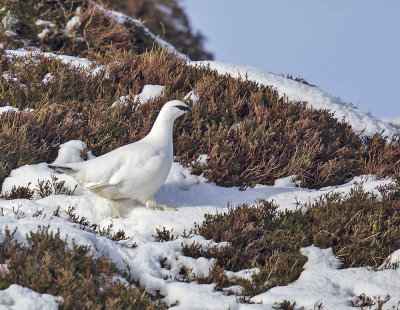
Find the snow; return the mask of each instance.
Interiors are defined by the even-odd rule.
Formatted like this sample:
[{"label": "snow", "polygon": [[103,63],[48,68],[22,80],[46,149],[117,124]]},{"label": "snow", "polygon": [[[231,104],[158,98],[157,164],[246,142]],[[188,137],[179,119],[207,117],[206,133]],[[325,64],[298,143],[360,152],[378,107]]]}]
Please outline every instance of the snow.
[{"label": "snow", "polygon": [[4,290],[0,290],[0,310],[57,310],[58,308],[58,304],[61,299],[48,294],[39,294],[28,288],[23,287],[19,285],[14,284]]},{"label": "snow", "polygon": [[0,116],[3,112],[4,113],[11,111],[15,112],[19,112],[19,109],[11,106],[2,106],[4,107],[0,107]]},{"label": "snow", "polygon": [[67,23],[65,27],[65,29],[67,32],[71,32],[77,28],[80,27],[81,23],[80,17],[78,16],[73,16]]},{"label": "snow", "polygon": [[55,81],[55,76],[50,73],[47,73],[44,77],[42,81],[42,83],[47,84],[52,82]]},{"label": "snow", "polygon": [[251,269],[245,269],[238,272],[226,271],[226,270],[224,271],[226,275],[230,278],[239,278],[249,280],[251,281],[254,275],[258,274],[261,271],[257,268],[253,268]]},{"label": "snow", "polygon": [[228,129],[232,131],[240,127],[241,123],[242,122],[237,122],[239,123],[235,123]]},{"label": "snow", "polygon": [[[138,94],[133,96],[132,100],[140,106],[146,104],[148,101],[153,100],[159,97],[162,97],[165,93],[165,86],[148,84],[143,87],[143,88],[142,92]],[[131,97],[130,95],[124,95],[126,96],[122,96],[110,106],[113,107],[122,106],[127,105]]]},{"label": "snow", "polygon": [[57,26],[52,22],[48,21],[45,21],[41,19],[37,19],[36,23],[34,23],[38,26],[44,25],[49,27],[53,27]]},{"label": "snow", "polygon": [[8,81],[11,81],[15,83],[20,84],[19,80],[17,79],[19,78],[17,78],[11,74],[7,73],[9,72],[4,72],[2,75],[3,78]]},{"label": "snow", "polygon": [[293,181],[293,180],[296,176],[297,175],[292,175],[290,176],[275,180],[274,185],[276,187],[287,188],[291,188],[296,187],[296,182]]},{"label": "snow", "polygon": [[194,104],[198,103],[200,99],[199,98],[196,92],[192,90],[193,91],[191,91],[187,94],[185,95],[184,100],[191,100]]},{"label": "snow", "polygon": [[[54,195],[43,198],[35,196],[34,200],[19,199],[15,200],[0,200],[4,216],[0,216],[0,227],[18,228],[15,238],[24,243],[27,233],[37,230],[38,225],[45,226],[49,225],[51,230],[60,229],[62,239],[67,237],[70,246],[73,239],[77,245],[90,245],[96,256],[101,256],[111,259],[121,268],[130,267],[134,278],[139,280],[148,292],[154,293],[159,290],[165,297],[165,301],[169,303],[180,302],[174,309],[237,309],[258,308],[262,305],[242,305],[237,303],[236,296],[217,291],[214,284],[204,284],[180,282],[174,279],[181,279],[180,271],[182,267],[187,267],[192,275],[207,276],[215,261],[201,257],[197,259],[184,256],[181,251],[182,244],[190,246],[194,241],[208,247],[216,244],[199,236],[184,238],[179,235],[193,228],[195,222],[201,223],[205,213],[226,212],[228,200],[234,205],[244,202],[252,203],[259,198],[276,201],[280,209],[293,209],[297,207],[296,201],[307,203],[329,192],[349,193],[356,182],[363,182],[365,190],[377,192],[378,185],[390,184],[391,180],[378,180],[371,176],[356,177],[350,182],[340,186],[316,190],[294,187],[290,177],[279,180],[275,186],[260,185],[242,192],[237,187],[229,188],[220,187],[200,176],[191,175],[190,170],[174,162],[167,180],[156,196],[158,202],[176,206],[178,210],[173,212],[155,210],[139,207],[132,208],[125,218],[111,219],[109,208],[103,199],[78,186],[74,196]],[[373,296],[384,292],[387,278],[398,276],[398,270],[371,271],[366,268],[337,270],[338,265],[330,251],[311,248],[302,252],[310,258],[299,281],[285,287],[279,287],[255,297],[254,301],[279,302],[292,296],[300,304],[309,305],[322,297],[325,305],[341,302],[345,306],[348,299],[362,293],[370,294],[374,290]],[[10,190],[13,185],[34,187],[39,180],[50,180],[54,174],[71,189],[78,185],[70,176],[56,173],[44,163],[36,165],[26,165],[12,171],[3,184],[2,192]],[[71,206],[76,206],[76,213],[87,218],[91,222],[106,228],[113,221],[114,231],[123,230],[132,239],[118,243],[87,230],[83,230],[77,225],[68,221],[65,212]],[[73,140],[61,145],[57,163],[81,160],[80,153],[84,145],[81,141]],[[156,229],[173,229],[174,240],[163,242],[155,241]],[[241,270],[236,273],[227,272],[228,276],[250,278],[258,270]],[[393,281],[388,284],[388,292],[395,297],[400,288]],[[59,217],[51,216],[58,205],[61,209]],[[32,215],[39,211],[43,211],[43,216],[39,218]],[[12,212],[20,205],[20,214]],[[207,157],[203,155],[198,159],[203,162]],[[232,287],[234,291],[240,291],[239,287]],[[136,248],[128,247],[135,242]],[[330,288],[325,292],[321,291],[326,288]]]},{"label": "snow", "polygon": [[275,302],[280,302],[284,300],[296,301],[296,307],[313,308],[315,304],[322,302],[324,309],[354,309],[349,302],[362,294],[371,297],[380,296],[382,300],[389,294],[391,298],[384,308],[389,309],[396,306],[400,298],[400,281],[392,281],[399,278],[400,274],[400,269],[389,269],[378,271],[363,267],[356,268],[338,269],[340,265],[339,261],[333,254],[331,249],[320,249],[313,246],[300,249],[303,255],[307,256],[308,260],[298,280],[288,286],[271,288],[268,292],[255,296],[251,301],[258,302],[262,302],[264,305],[273,306]]},{"label": "snow", "polygon": [[158,36],[154,35],[148,28],[144,26],[142,22],[127,15],[120,12],[115,11],[106,9],[102,7],[98,4],[93,1],[91,2],[107,16],[113,19],[119,24],[123,24],[128,23],[132,24],[136,27],[142,28],[146,34],[160,46],[167,49],[169,51],[175,53],[180,57],[189,60],[187,56],[177,51],[174,46],[162,39]]},{"label": "snow", "polygon": [[[5,113],[10,111],[15,112],[21,112],[18,108],[10,106],[2,106],[4,107],[0,107],[0,117],[2,113]],[[26,113],[27,112],[31,112],[35,111],[34,109],[30,108],[26,108],[22,111]]]},{"label": "snow", "polygon": [[390,255],[386,260],[380,267],[380,269],[384,269],[388,267],[390,268],[394,266],[400,266],[400,249]]},{"label": "snow", "polygon": [[45,28],[37,35],[40,40],[43,40],[50,31],[48,28]]},{"label": "snow", "polygon": [[17,36],[17,33],[13,31],[9,30],[5,30],[7,31],[4,31],[4,35],[5,34],[8,36]]},{"label": "snow", "polygon": [[201,166],[205,167],[207,164],[207,160],[208,162],[209,158],[207,154],[200,154],[198,158],[196,159],[196,163],[200,165]]},{"label": "snow", "polygon": [[86,145],[85,143],[79,140],[72,140],[60,145],[57,159],[52,163],[56,165],[65,163],[80,162],[84,160],[81,157],[81,151],[85,150]]},{"label": "snow", "polygon": [[[124,218],[111,219],[111,213],[105,200],[80,187],[72,177],[55,172],[44,163],[22,166],[12,171],[3,184],[2,193],[10,192],[13,186],[28,186],[34,190],[39,181],[51,180],[54,175],[70,189],[77,187],[74,196],[52,195],[42,198],[35,193],[34,199],[0,200],[0,206],[3,214],[0,218],[0,227],[18,228],[14,238],[25,243],[27,233],[37,230],[38,225],[47,226],[54,231],[60,228],[61,238],[67,238],[70,247],[73,239],[76,244],[90,246],[96,257],[101,256],[111,259],[122,269],[128,264],[134,277],[151,293],[158,291],[165,296],[164,301],[170,304],[180,302],[172,309],[271,309],[276,303],[285,300],[296,301],[296,307],[312,308],[321,301],[326,309],[351,309],[350,303],[357,295],[364,294],[371,297],[391,295],[391,299],[384,307],[396,306],[400,296],[400,281],[392,281],[399,278],[400,268],[385,268],[400,262],[400,249],[394,252],[378,271],[367,268],[355,268],[339,269],[340,265],[330,249],[321,249],[311,246],[300,251],[309,258],[299,279],[293,283],[286,286],[276,287],[253,298],[253,302],[262,302],[262,304],[239,304],[236,296],[217,291],[214,284],[202,284],[181,282],[180,270],[184,267],[189,269],[192,275],[207,276],[214,265],[214,260],[202,257],[195,259],[182,255],[182,244],[190,246],[194,241],[206,247],[217,244],[198,235],[184,238],[180,235],[203,221],[205,213],[228,212],[228,203],[234,206],[243,203],[253,204],[257,199],[273,200],[281,210],[293,210],[317,199],[322,195],[332,192],[348,194],[355,185],[361,183],[364,189],[378,194],[377,187],[391,183],[390,179],[379,180],[372,176],[359,176],[340,186],[328,187],[317,190],[297,187],[291,176],[277,180],[274,186],[258,185],[243,192],[237,187],[220,187],[201,176],[192,175],[190,170],[174,161],[166,182],[156,194],[156,200],[160,203],[177,207],[177,211],[169,212],[137,207],[132,208]],[[271,85],[291,100],[306,101],[310,107],[331,110],[339,120],[346,119],[357,132],[367,136],[385,130],[386,135],[391,136],[398,131],[385,123],[318,89],[260,69],[218,62],[188,62],[195,66],[209,66],[220,73],[249,79],[263,85]],[[12,285],[5,290],[0,291],[0,309],[57,309],[57,297],[38,293],[17,285]],[[8,58],[44,56],[56,58],[73,68],[86,70],[95,75],[103,68],[85,58],[20,49],[3,51]],[[65,212],[72,206],[76,206],[76,213],[105,228],[112,222],[114,231],[123,230],[131,239],[117,243],[69,221]],[[86,146],[82,141],[74,140],[61,145],[55,164],[82,161],[81,152]],[[127,22],[143,28],[156,42],[170,50],[175,51],[173,46],[152,34],[141,22],[121,13],[98,8],[122,25]],[[165,87],[160,85],[145,85],[141,93],[133,96],[132,101],[143,104],[165,94]],[[259,270],[255,268],[236,272],[224,271],[228,277],[251,279]],[[156,229],[171,229],[175,239],[165,242],[158,242],[155,237]],[[194,104],[200,101],[194,89],[185,96],[185,100],[191,100]],[[132,96],[126,95],[120,97],[113,105],[124,105]],[[77,27],[80,21],[74,16],[67,24],[67,29]],[[208,155],[203,153],[196,161],[201,165],[207,166]],[[20,112],[17,107],[0,107],[0,114],[9,111]],[[8,266],[0,261],[0,277],[8,272]],[[52,81],[55,77],[49,73],[43,79],[43,84]],[[37,20],[36,25],[55,26],[50,22]],[[235,286],[225,290],[241,293],[242,287]],[[58,205],[61,209],[60,216],[52,216]],[[32,217],[38,211],[44,212],[42,217]],[[125,281],[117,277],[111,281]],[[0,231],[0,240],[4,235],[4,231]],[[136,248],[129,247],[134,243],[138,244]],[[232,130],[238,127],[238,123],[232,126]],[[19,207],[20,213],[14,212]]]},{"label": "snow", "polygon": [[143,104],[147,103],[149,100],[153,100],[164,95],[165,91],[165,86],[157,85],[152,85],[148,84],[146,85],[145,85],[141,93],[135,96],[134,100],[139,102]]},{"label": "snow", "polygon": [[189,65],[203,67],[209,67],[222,75],[227,74],[231,75],[232,77],[245,79],[259,83],[260,85],[271,86],[277,89],[281,95],[287,96],[289,100],[302,101],[306,101],[308,106],[317,109],[327,109],[333,112],[335,117],[340,121],[343,119],[351,125],[354,131],[364,136],[371,136],[378,132],[384,131],[384,134],[390,137],[399,131],[388,124],[370,115],[365,113],[348,103],[343,102],[340,98],[331,95],[315,87],[299,82],[292,80],[281,75],[272,73],[265,70],[253,67],[233,64],[215,61],[198,61],[196,62],[189,62]]},{"label": "snow", "polygon": [[383,121],[387,123],[397,125],[395,126],[400,126],[400,118],[388,118],[384,119],[380,119]]},{"label": "snow", "polygon": [[85,58],[78,57],[66,55],[58,55],[53,53],[36,51],[29,51],[22,48],[17,50],[5,50],[4,53],[7,57],[12,59],[15,58],[31,58],[37,56],[42,56],[50,58],[55,58],[61,60],[62,63],[70,66],[76,69],[82,69],[95,76],[100,73],[103,68],[102,66],[95,66],[95,63],[92,62]]},{"label": "snow", "polygon": [[162,4],[157,3],[155,6],[161,13],[165,15],[164,19],[165,18],[168,19],[174,26],[174,28],[183,33],[187,33],[188,32],[188,28],[183,22],[180,18],[176,17],[173,13],[174,13],[172,8]]},{"label": "snow", "polygon": [[0,278],[4,278],[9,272],[8,265],[6,264],[0,264]]}]

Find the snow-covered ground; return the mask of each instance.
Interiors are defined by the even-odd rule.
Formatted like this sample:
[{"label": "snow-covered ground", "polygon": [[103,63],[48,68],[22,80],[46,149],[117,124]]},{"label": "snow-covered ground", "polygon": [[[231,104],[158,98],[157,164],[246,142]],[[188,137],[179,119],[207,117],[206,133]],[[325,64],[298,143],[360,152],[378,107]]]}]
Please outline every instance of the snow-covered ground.
[{"label": "snow-covered ground", "polygon": [[[307,203],[330,191],[348,193],[355,182],[363,181],[366,190],[374,191],[378,185],[388,184],[391,180],[375,180],[372,176],[358,177],[344,185],[314,190],[296,187],[290,177],[277,181],[275,186],[257,186],[242,192],[237,188],[222,188],[198,176],[192,175],[188,169],[174,163],[167,181],[157,194],[156,198],[160,202],[177,207],[177,211],[158,211],[139,206],[133,208],[122,218],[112,219],[106,201],[78,186],[75,196],[54,195],[34,200],[0,200],[4,215],[0,217],[0,227],[18,228],[16,238],[23,242],[28,231],[37,231],[38,225],[49,226],[54,230],[60,229],[62,238],[68,237],[70,244],[73,238],[77,244],[90,245],[97,255],[110,258],[122,268],[128,263],[134,276],[151,292],[158,290],[166,296],[165,301],[171,303],[179,300],[179,305],[174,309],[243,309],[247,308],[268,309],[275,303],[286,299],[296,301],[297,305],[308,307],[320,301],[330,309],[329,305],[337,305],[339,310],[349,307],[349,300],[362,293],[385,296],[388,292],[394,301],[400,299],[400,282],[390,280],[400,275],[398,270],[371,271],[366,268],[337,269],[338,265],[330,249],[324,250],[312,247],[301,250],[309,259],[301,276],[296,282],[285,287],[277,287],[252,299],[257,302],[263,302],[265,305],[250,305],[238,304],[235,296],[229,296],[214,290],[214,284],[202,285],[195,283],[185,283],[172,280],[180,277],[179,272],[183,265],[193,269],[193,273],[200,276],[208,274],[213,265],[213,261],[203,258],[195,259],[183,256],[181,252],[181,243],[189,245],[194,241],[208,246],[211,242],[199,236],[188,238],[179,237],[175,240],[167,242],[157,242],[154,236],[157,228],[166,227],[178,235],[193,227],[195,222],[201,223],[205,213],[226,212],[228,200],[234,205],[245,202],[252,203],[258,198],[273,199],[283,209],[295,209],[296,201]],[[14,170],[4,183],[2,192],[9,191],[13,185],[29,185],[34,188],[39,180],[49,180],[54,173],[60,180],[65,180],[68,187],[74,188],[77,184],[71,177],[56,173],[43,163],[36,165],[27,165]],[[106,238],[81,229],[75,224],[68,221],[65,212],[71,206],[76,206],[76,213],[103,227],[113,222],[115,231],[123,229],[130,238],[126,245],[116,243]],[[63,150],[56,162],[60,164],[64,161],[75,160],[84,144],[77,141],[72,141],[63,145]],[[57,206],[61,207],[60,217],[51,217]],[[42,218],[32,217],[38,210],[43,212]],[[171,268],[163,268],[160,260],[167,258],[166,264]],[[19,206],[22,213],[16,215],[13,209]],[[136,248],[125,246],[134,243],[138,244]]]},{"label": "snow-covered ground", "polygon": [[112,107],[121,106],[125,105],[131,100],[139,105],[143,105],[147,103],[149,100],[153,100],[164,95],[165,91],[165,86],[157,85],[146,84],[143,88],[143,90],[138,94],[133,96],[127,95],[122,96],[110,106]]},{"label": "snow-covered ground", "polygon": [[19,285],[14,284],[4,290],[0,290],[0,309],[4,310],[8,309],[13,310],[54,310],[58,309],[58,301],[61,301],[61,298],[57,297],[47,294],[39,294],[28,288],[25,288]]},{"label": "snow-covered ground", "polygon": [[[331,191],[349,193],[354,183],[363,181],[365,190],[375,191],[379,185],[388,184],[391,180],[377,180],[372,176],[360,176],[343,185],[315,190],[296,187],[290,177],[278,180],[274,186],[260,185],[242,192],[236,187],[228,188],[220,187],[202,177],[192,175],[188,169],[175,162],[167,180],[156,196],[157,202],[177,207],[177,211],[172,212],[152,210],[139,206],[132,208],[123,218],[113,219],[104,199],[95,196],[83,188],[78,186],[74,196],[54,195],[43,198],[37,197],[33,200],[0,200],[0,207],[4,210],[0,220],[0,227],[17,228],[16,238],[23,242],[28,232],[37,230],[38,225],[47,226],[54,230],[60,229],[62,238],[68,237],[70,244],[73,238],[77,244],[90,245],[97,255],[109,258],[122,268],[126,268],[125,261],[130,266],[134,277],[150,292],[160,291],[169,303],[179,302],[175,309],[269,309],[276,303],[285,299],[295,301],[297,307],[311,308],[321,301],[327,309],[345,309],[350,307],[349,302],[362,293],[383,298],[389,293],[392,298],[385,306],[392,307],[400,298],[400,282],[392,280],[399,277],[399,270],[392,269],[376,271],[365,268],[338,269],[338,263],[330,249],[304,248],[301,252],[309,258],[305,269],[297,281],[287,286],[274,288],[252,299],[263,304],[239,304],[236,298],[214,290],[214,284],[204,285],[174,281],[183,265],[191,268],[196,275],[207,275],[214,261],[203,258],[195,259],[182,256],[181,244],[191,244],[194,240],[207,246],[211,242],[199,236],[188,238],[179,237],[175,240],[161,243],[155,240],[156,229],[165,227],[177,235],[192,228],[196,222],[201,224],[205,213],[227,212],[227,204],[251,203],[260,198],[275,201],[281,209],[293,209],[297,206],[296,202],[307,203]],[[222,74],[245,77],[264,85],[272,85],[291,99],[305,101],[315,108],[332,110],[338,119],[345,118],[356,131],[363,131],[364,136],[383,131],[389,136],[397,132],[394,128],[315,88],[259,69],[215,62],[190,63],[196,65],[208,65]],[[73,189],[77,183],[71,178],[49,169],[45,163],[20,167],[13,171],[3,184],[2,192],[10,191],[13,185],[26,185],[30,182],[32,188],[41,180],[50,180],[53,173],[68,186]],[[37,294],[30,290],[16,286],[0,292],[0,309],[17,309],[20,302],[30,303],[43,309],[56,307],[56,300],[51,296]],[[103,227],[113,222],[115,232],[121,229],[132,239],[125,242],[117,243],[79,227],[68,221],[65,212],[71,206],[76,206],[76,213]],[[6,50],[6,55],[11,58],[18,57],[32,57],[35,53],[58,58],[72,66],[88,70],[95,74],[102,69],[86,59],[38,52]],[[83,143],[75,141],[65,144],[56,163],[78,160]],[[160,86],[148,92],[144,89],[140,100],[145,101],[149,94],[162,95],[164,89]],[[58,205],[62,208],[59,217],[51,217]],[[190,100],[198,102],[196,93],[190,93]],[[164,268],[160,261],[165,259],[170,268]],[[249,276],[253,271],[241,271],[242,276]],[[42,211],[43,217],[32,217],[38,211]],[[3,107],[0,112],[10,111],[13,107]],[[117,15],[120,23],[127,17]],[[136,242],[137,248],[125,246]],[[22,213],[13,212],[19,206]],[[392,257],[399,258],[400,254],[396,252]]]},{"label": "snow-covered ground", "polygon": [[131,17],[123,13],[116,11],[105,9],[104,8],[93,1],[93,4],[100,10],[104,12],[104,14],[112,18],[119,24],[124,24],[128,22],[129,23],[137,27],[143,28],[146,34],[150,36],[158,45],[165,48],[169,51],[174,52],[180,57],[183,58],[187,59],[189,58],[185,55],[177,51],[174,46],[154,34],[146,27],[143,24],[140,20]]},{"label": "snow-covered ground", "polygon": [[348,103],[343,102],[340,98],[333,96],[317,88],[285,77],[281,75],[269,72],[265,70],[253,67],[233,64],[215,61],[199,61],[197,62],[189,62],[190,65],[197,66],[208,66],[212,69],[216,70],[220,75],[229,74],[233,77],[245,79],[256,82],[262,85],[275,87],[281,96],[285,95],[289,100],[306,101],[309,106],[318,109],[327,109],[333,112],[335,117],[340,121],[344,120],[352,125],[353,130],[365,136],[371,136],[376,133],[384,131],[384,134],[390,137],[399,131],[383,121],[376,118],[371,115],[365,113]]},{"label": "snow-covered ground", "polygon": [[97,66],[86,58],[77,57],[73,56],[65,55],[60,55],[52,53],[46,52],[42,52],[38,50],[32,51],[21,48],[17,50],[5,50],[4,53],[7,57],[11,59],[16,58],[30,58],[38,56],[43,56],[45,57],[59,59],[62,63],[70,66],[73,68],[86,70],[86,71],[92,73],[90,74],[96,75],[102,70],[103,66]]},{"label": "snow-covered ground", "polygon": [[[387,136],[391,137],[400,131],[389,124],[389,120],[381,120],[369,114],[363,112],[349,103],[344,102],[338,97],[333,96],[317,88],[259,68],[214,61],[199,61],[195,62],[188,60],[189,65],[201,67],[209,67],[221,74],[230,74],[232,77],[246,79],[259,83],[260,85],[271,86],[277,89],[280,95],[292,100],[307,102],[308,106],[318,109],[325,109],[330,110],[339,121],[343,120],[349,123],[355,132],[359,133],[363,136],[370,136],[382,132]],[[89,74],[96,75],[102,70],[104,70],[104,66],[99,66],[85,58],[69,56],[70,55],[57,55],[52,53],[36,51],[28,51],[24,49],[17,50],[6,50],[5,55],[10,58],[21,57],[33,57],[39,55],[58,59],[74,68],[86,70]],[[162,95],[165,90],[164,86],[154,85],[146,85],[141,94],[135,95],[132,101],[137,101],[142,104],[153,98]],[[194,91],[185,96],[185,99],[198,103],[198,98]],[[113,106],[125,104],[130,95],[119,97]],[[52,77],[45,77],[43,82],[45,83]],[[123,15],[124,19],[129,16]]]},{"label": "snow-covered ground", "polygon": [[387,119],[383,119],[381,120],[387,123],[392,124],[398,127],[400,127],[400,118],[391,118]]}]

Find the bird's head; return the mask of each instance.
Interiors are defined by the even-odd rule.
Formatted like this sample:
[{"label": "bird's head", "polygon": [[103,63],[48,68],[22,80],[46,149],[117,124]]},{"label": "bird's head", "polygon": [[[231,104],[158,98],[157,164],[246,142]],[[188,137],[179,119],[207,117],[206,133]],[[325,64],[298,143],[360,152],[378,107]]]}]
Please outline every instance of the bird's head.
[{"label": "bird's head", "polygon": [[173,100],[164,104],[164,105],[161,110],[162,111],[165,113],[166,113],[173,117],[174,119],[186,113],[191,111],[191,109],[188,105],[183,102],[179,100]]}]

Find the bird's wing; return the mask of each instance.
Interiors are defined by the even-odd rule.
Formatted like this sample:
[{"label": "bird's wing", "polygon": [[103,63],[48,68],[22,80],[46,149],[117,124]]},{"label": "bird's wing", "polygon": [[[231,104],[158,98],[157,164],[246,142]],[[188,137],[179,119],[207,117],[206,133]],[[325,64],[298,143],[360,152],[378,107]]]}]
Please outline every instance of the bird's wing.
[{"label": "bird's wing", "polygon": [[[131,161],[126,161],[120,166],[119,170],[115,172],[109,180],[97,183],[86,184],[86,187],[93,192],[100,196],[110,199],[125,199],[135,197],[138,199],[153,195],[156,190],[161,186],[169,172],[170,166],[165,164],[164,155],[156,154],[137,165],[132,165]],[[165,178],[161,176],[165,174]],[[152,190],[153,186],[156,189]]]},{"label": "bird's wing", "polygon": [[92,184],[88,183],[85,187],[99,196],[110,199],[122,199],[126,197],[122,197],[120,192],[119,189],[121,185],[119,184],[111,184],[108,182],[101,182],[103,183]]},{"label": "bird's wing", "polygon": [[[123,195],[123,188],[119,188],[128,180],[133,187],[137,184],[141,184],[148,174],[142,168],[154,165],[155,159],[157,163],[159,153],[159,149],[152,145],[137,142],[130,145],[125,146],[103,155],[85,162],[75,163],[63,165],[64,168],[68,168],[75,172],[70,174],[83,186],[94,192],[100,196],[111,199],[121,199]],[[159,165],[155,165],[155,168]]]}]

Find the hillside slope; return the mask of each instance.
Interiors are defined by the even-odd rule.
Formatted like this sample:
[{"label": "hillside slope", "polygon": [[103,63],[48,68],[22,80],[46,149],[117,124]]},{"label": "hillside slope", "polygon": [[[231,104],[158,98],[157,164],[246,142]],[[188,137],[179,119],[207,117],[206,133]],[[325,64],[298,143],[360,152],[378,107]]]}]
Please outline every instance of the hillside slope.
[{"label": "hillside slope", "polygon": [[[56,308],[213,309],[262,309],[327,308],[396,307],[400,299],[398,282],[392,280],[399,274],[400,224],[399,204],[400,136],[395,130],[316,88],[254,68],[208,62],[209,67],[195,66],[136,20],[121,13],[106,10],[92,1],[18,1],[0,0],[0,21],[0,111],[0,306],[17,303],[25,293],[28,309]],[[174,129],[174,149],[176,157],[167,180],[155,196],[159,202],[178,207],[176,212],[162,212],[135,205],[121,218],[113,219],[106,201],[82,188],[71,177],[54,172],[47,164],[87,160],[142,138],[150,129],[162,105],[173,98],[183,100],[192,106],[192,112],[177,120]],[[342,121],[342,114],[353,113],[348,122]]]},{"label": "hillside slope", "polygon": [[191,27],[187,16],[180,4],[178,0],[117,0],[105,2],[110,8],[115,9],[135,18],[139,19],[154,33],[172,44],[180,52],[188,56],[194,60],[208,60],[212,59],[212,54],[203,48],[205,37],[199,32],[194,32]]},{"label": "hillside slope", "polygon": [[205,66],[217,71],[220,75],[229,74],[234,77],[241,77],[258,83],[261,85],[274,87],[282,94],[286,95],[289,100],[301,101],[306,102],[310,108],[321,109],[326,109],[334,112],[333,116],[340,121],[343,120],[351,125],[355,132],[364,136],[372,136],[377,133],[382,133],[387,136],[391,137],[400,131],[389,124],[368,114],[364,113],[349,103],[345,103],[339,98],[331,95],[321,90],[314,86],[307,83],[301,82],[257,68],[213,61],[203,61],[201,62],[191,62],[190,64],[196,66]]}]

